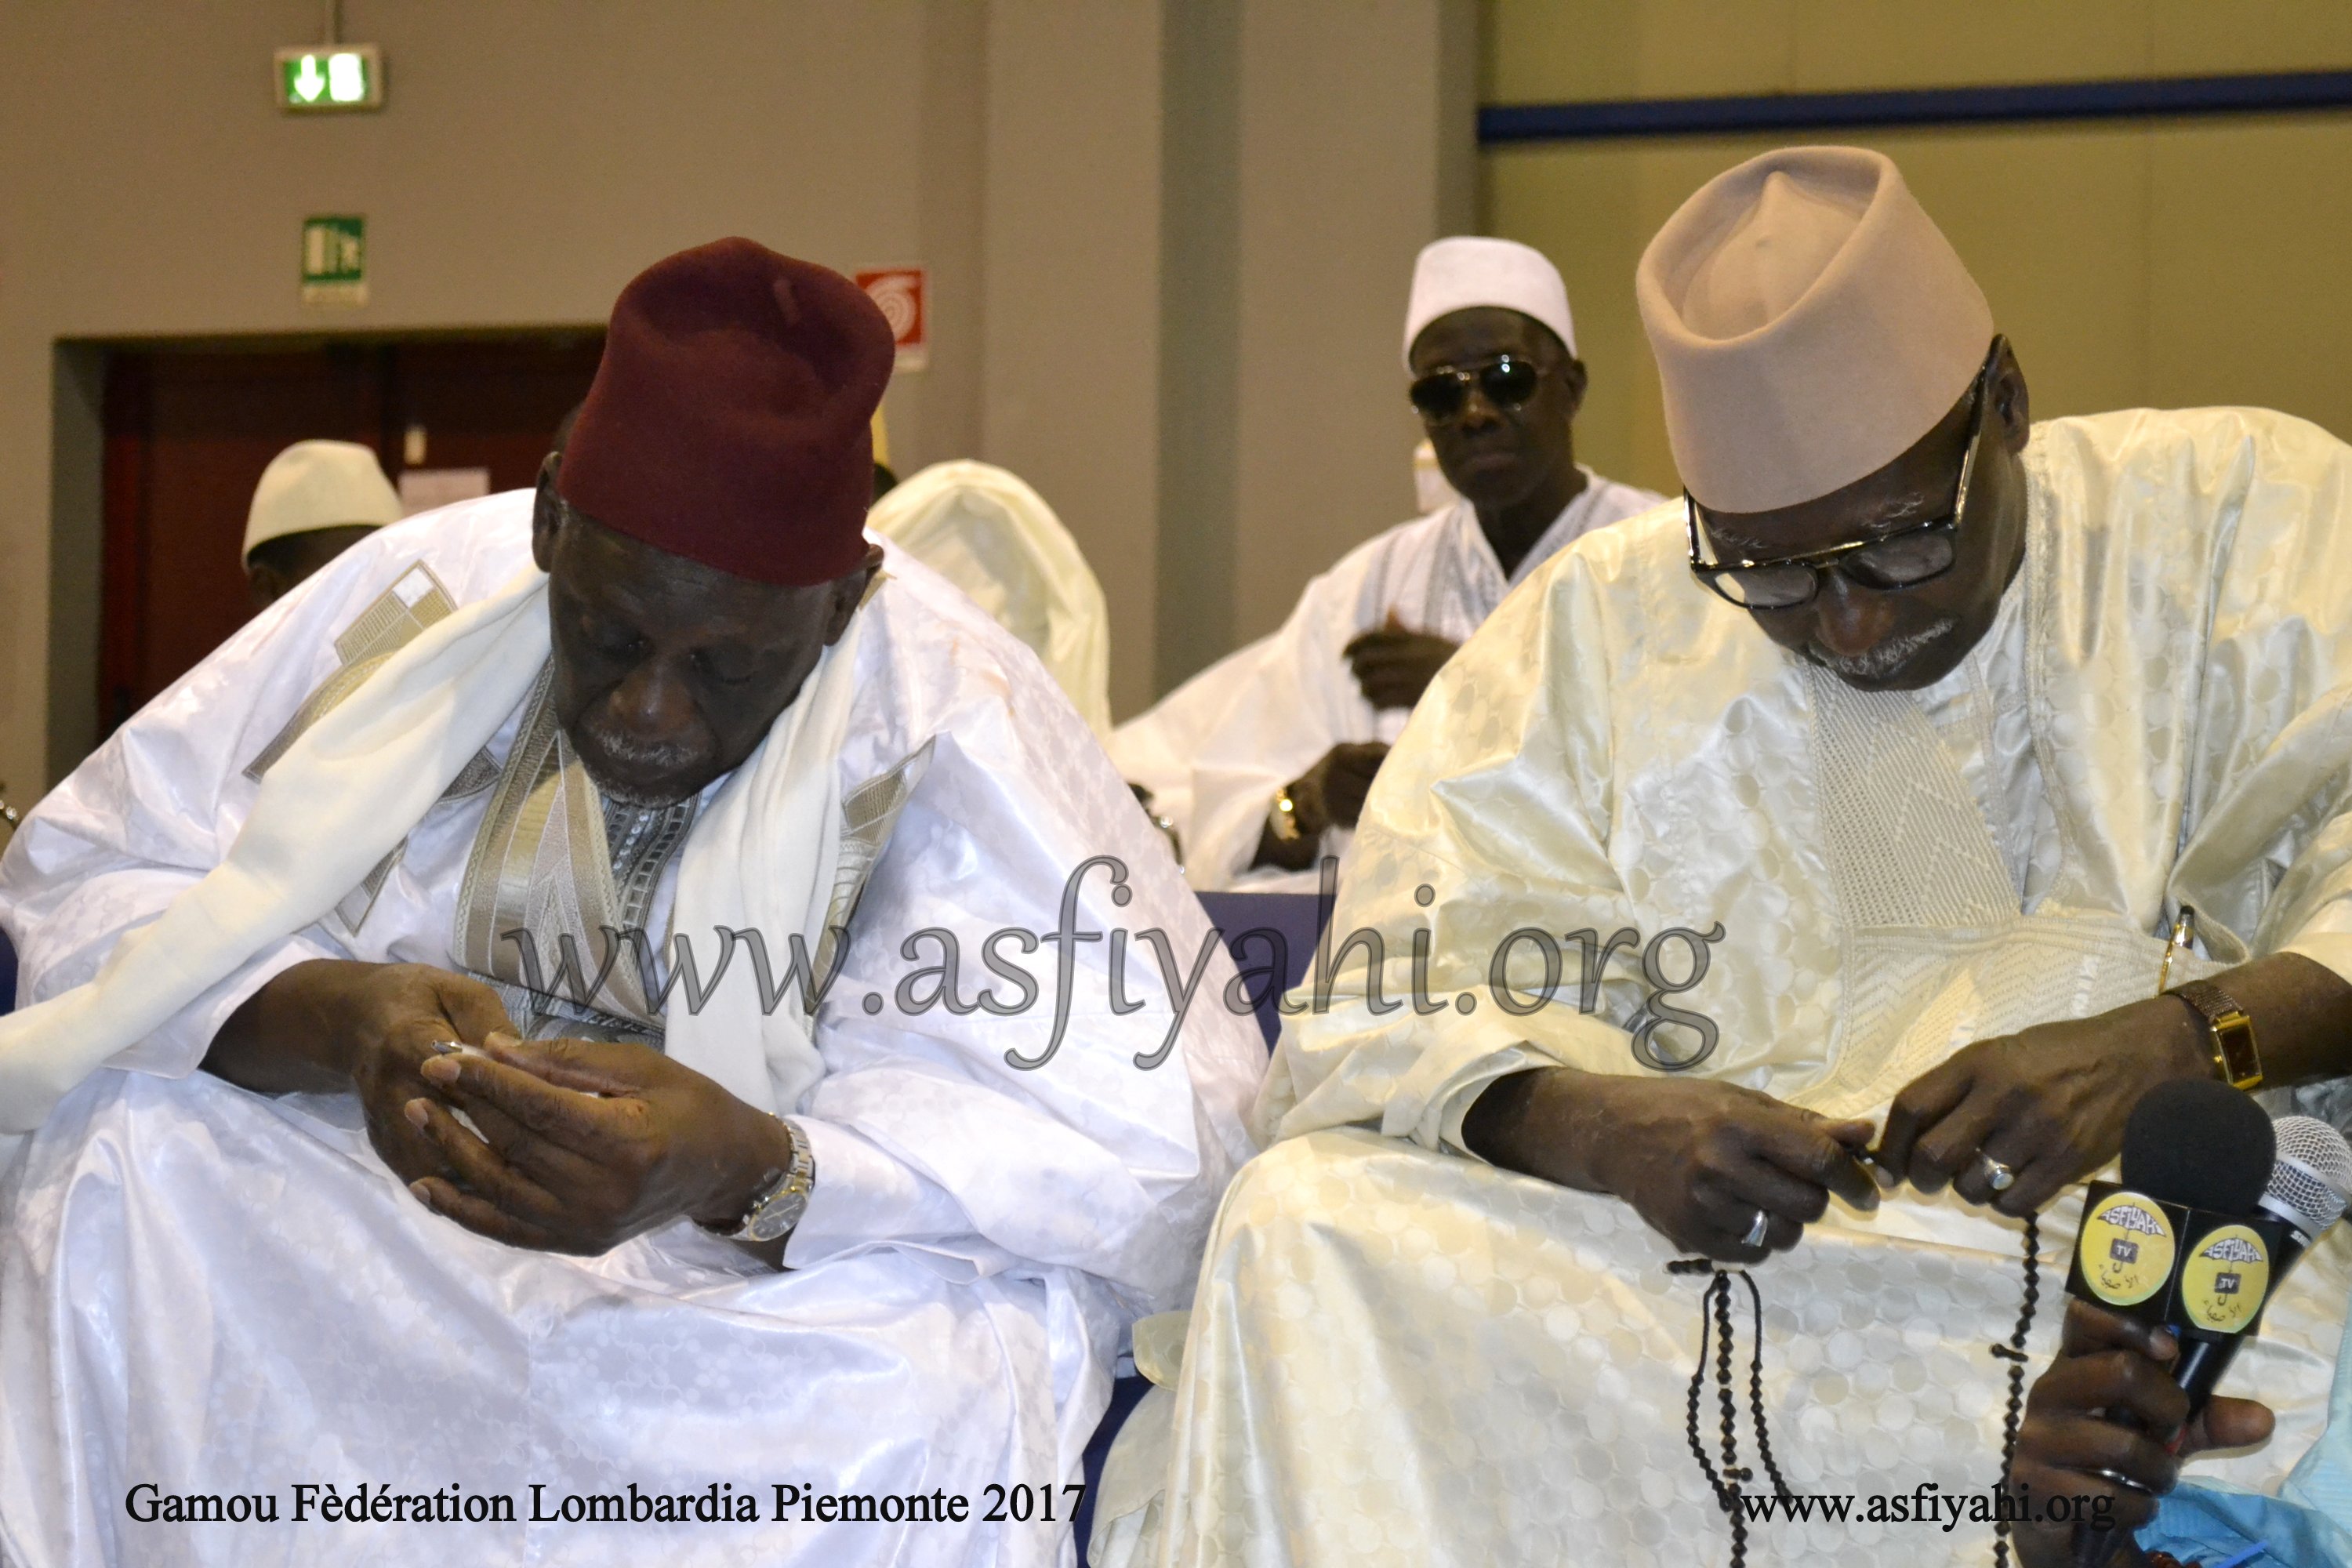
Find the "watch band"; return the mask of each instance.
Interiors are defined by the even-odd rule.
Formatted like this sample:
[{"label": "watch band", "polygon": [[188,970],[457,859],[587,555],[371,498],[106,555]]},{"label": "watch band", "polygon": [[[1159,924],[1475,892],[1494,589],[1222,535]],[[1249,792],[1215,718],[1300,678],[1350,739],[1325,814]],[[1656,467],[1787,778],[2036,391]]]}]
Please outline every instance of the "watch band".
[{"label": "watch band", "polygon": [[769,1243],[790,1235],[803,1215],[815,1182],[815,1161],[810,1142],[796,1123],[788,1119],[777,1118],[790,1139],[791,1153],[788,1165],[781,1171],[772,1172],[737,1227],[724,1234],[727,1239],[740,1242]]},{"label": "watch band", "polygon": [[2263,1072],[2253,1025],[2250,1016],[2224,991],[2211,981],[2188,981],[2167,993],[2184,1001],[2202,1017],[2208,1028],[2208,1044],[2217,1076],[2233,1088],[2249,1091],[2263,1083]]}]

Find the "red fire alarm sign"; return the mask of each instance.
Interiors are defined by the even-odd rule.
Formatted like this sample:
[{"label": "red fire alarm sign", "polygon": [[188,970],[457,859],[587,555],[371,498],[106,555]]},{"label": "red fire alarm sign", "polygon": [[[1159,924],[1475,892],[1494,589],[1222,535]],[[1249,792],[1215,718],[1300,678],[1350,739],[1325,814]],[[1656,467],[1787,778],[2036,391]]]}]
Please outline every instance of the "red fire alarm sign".
[{"label": "red fire alarm sign", "polygon": [[897,344],[897,367],[901,370],[921,370],[928,361],[928,314],[926,273],[922,268],[893,268],[858,271],[854,279],[880,309],[894,331]]}]

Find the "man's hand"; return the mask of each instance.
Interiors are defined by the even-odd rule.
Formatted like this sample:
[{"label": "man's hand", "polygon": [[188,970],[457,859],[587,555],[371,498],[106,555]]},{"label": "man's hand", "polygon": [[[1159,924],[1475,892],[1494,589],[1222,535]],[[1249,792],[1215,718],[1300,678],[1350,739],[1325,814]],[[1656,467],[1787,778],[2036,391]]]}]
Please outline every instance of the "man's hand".
[{"label": "man's hand", "polygon": [[513,1030],[495,991],[482,983],[426,965],[314,960],[292,966],[263,985],[223,1023],[202,1065],[206,1070],[241,1087],[265,1093],[357,1091],[373,1146],[404,1183],[446,1170],[439,1152],[403,1112],[409,1101],[436,1093],[418,1071],[448,1041],[481,1045],[495,1031]]},{"label": "man's hand", "polygon": [[[1873,1131],[1868,1121],[1834,1122],[1750,1089],[1713,1080],[1620,1077],[1552,1067],[1511,1076],[1486,1089],[1463,1122],[1465,1144],[1496,1164],[1572,1187],[1614,1194],[1677,1247],[1727,1262],[1751,1263],[1796,1245],[1806,1225],[1822,1217],[1832,1193],[1862,1209],[1875,1207],[1880,1194],[1874,1180],[1854,1157]],[[1769,1222],[1759,1246],[1744,1244],[1760,1210]]]},{"label": "man's hand", "polygon": [[[2179,997],[2164,995],[2085,1019],[2049,1024],[1970,1045],[1906,1088],[1894,1101],[1877,1157],[1884,1169],[1931,1193],[1949,1182],[1965,1199],[2018,1215],[2037,1210],[2063,1186],[2095,1171],[2119,1152],[2123,1126],[2142,1094],[2169,1079],[2211,1077],[2210,1036],[2201,1016]],[[2352,985],[2302,953],[2279,952],[2211,976],[2255,1021],[2266,1085],[2286,1086],[2352,1074]],[[1996,1195],[1979,1153],[2016,1172],[2016,1184]]]},{"label": "man's hand", "polygon": [[1253,863],[1299,870],[1312,864],[1319,851],[1322,835],[1333,826],[1353,827],[1358,822],[1371,784],[1390,748],[1383,742],[1343,742],[1334,746],[1306,773],[1286,786],[1294,805],[1300,837],[1287,842],[1275,838],[1270,826],[1262,832],[1259,851]]},{"label": "man's hand", "polygon": [[[2063,1187],[2087,1175],[2116,1155],[2128,1115],[2143,1093],[2173,1078],[2211,1076],[2211,1067],[2194,1013],[2176,998],[2158,998],[2085,1019],[2043,1025],[1969,1045],[1905,1088],[1894,1100],[1875,1158],[1884,1170],[1931,1194],[1949,1184],[1966,1200],[2019,1216],[2038,1210]],[[1996,1194],[1983,1158],[1999,1162],[2016,1173],[2014,1184]]]},{"label": "man's hand", "polygon": [[[2179,1348],[2171,1334],[2077,1300],[2069,1302],[2059,1354],[2029,1393],[2010,1483],[2022,1496],[2029,1521],[2054,1496],[2105,1499],[2116,1526],[2134,1531],[2154,1515],[2157,1497],[2176,1485],[2180,1460],[2206,1448],[2246,1447],[2267,1440],[2274,1424],[2271,1410],[2252,1401],[2216,1396],[2194,1421],[2186,1421],[2189,1399],[2168,1373]],[[2070,1568],[2073,1525],[2027,1522],[2016,1528],[2015,1538],[2023,1568]]]},{"label": "man's hand", "polygon": [[1360,689],[1375,709],[1409,709],[1417,703],[1432,680],[1460,645],[1444,638],[1407,629],[1391,611],[1382,627],[1359,635],[1343,650]]},{"label": "man's hand", "polygon": [[1345,742],[1333,746],[1316,764],[1287,787],[1298,814],[1302,837],[1317,837],[1332,826],[1353,828],[1357,825],[1370,788],[1390,749],[1384,742]]},{"label": "man's hand", "polygon": [[421,1068],[425,1081],[467,1110],[486,1134],[477,1139],[436,1096],[415,1096],[404,1110],[410,1124],[436,1145],[451,1174],[427,1176],[412,1184],[421,1201],[470,1230],[525,1248],[594,1255],[683,1215],[712,1226],[732,1226],[770,1180],[791,1163],[790,1137],[780,1122],[735,1098],[711,1079],[642,1045],[569,1040],[523,1043],[501,1033],[486,1043],[487,1055],[438,1055]]}]

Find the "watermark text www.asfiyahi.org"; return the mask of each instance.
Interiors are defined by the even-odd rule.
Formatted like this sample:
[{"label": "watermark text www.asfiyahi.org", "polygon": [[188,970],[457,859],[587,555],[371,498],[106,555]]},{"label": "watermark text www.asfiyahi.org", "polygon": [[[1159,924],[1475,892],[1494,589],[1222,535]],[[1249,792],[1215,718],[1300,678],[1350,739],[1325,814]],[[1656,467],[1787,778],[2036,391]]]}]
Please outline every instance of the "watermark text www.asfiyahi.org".
[{"label": "watermark text www.asfiyahi.org", "polygon": [[[1087,930],[1079,919],[1088,877],[1099,872],[1114,909],[1131,902],[1128,866],[1115,856],[1083,861],[1064,883],[1055,930],[1001,927],[978,941],[978,969],[967,971],[964,938],[944,927],[925,927],[903,937],[898,954],[908,965],[889,991],[869,990],[856,1003],[867,1014],[1027,1016],[1045,1000],[1039,978],[1021,960],[1053,948],[1051,1029],[1036,1050],[1007,1049],[1004,1059],[1018,1069],[1038,1069],[1056,1056],[1069,1029],[1083,947],[1101,942],[1109,1012],[1131,1016],[1150,1004],[1133,986],[1137,948],[1145,949],[1168,1001],[1169,1026],[1155,1047],[1133,1057],[1138,1068],[1156,1068],[1173,1048],[1221,945],[1234,949],[1236,971],[1216,999],[1234,1014],[1254,1013],[1281,990],[1291,968],[1288,938],[1271,925],[1228,933],[1211,927],[1186,955],[1163,928]],[[1343,969],[1360,962],[1363,978],[1337,1001],[1381,1017],[1412,1007],[1415,1015],[1469,1014],[1486,1005],[1522,1018],[1571,1000],[1580,1014],[1596,1012],[1612,959],[1626,980],[1638,974],[1643,997],[1624,1022],[1636,1061],[1656,1070],[1687,1070],[1710,1058],[1720,1037],[1714,1020],[1675,1001],[1704,980],[1725,928],[1717,921],[1704,930],[1675,925],[1644,936],[1636,929],[1511,930],[1487,956],[1481,984],[1433,994],[1430,927],[1416,924],[1396,952],[1380,930],[1319,933],[1307,977],[1276,1002],[1283,1015],[1330,1012]],[[775,944],[760,930],[714,927],[708,941],[677,931],[663,947],[641,929],[603,927],[593,965],[571,933],[559,937],[552,970],[531,931],[504,931],[527,991],[594,1007],[626,955],[656,1013],[676,1002],[698,1016],[728,975],[754,985],[763,1015],[790,1001],[813,1015],[828,998],[851,947],[849,931],[833,929],[829,961],[821,975],[802,932],[788,932]],[[1325,910],[1335,889],[1335,863],[1324,862]],[[1397,959],[1405,969],[1395,996],[1386,993]],[[1423,887],[1415,899],[1425,906],[1434,895]]]},{"label": "watermark text www.asfiyahi.org", "polygon": [[2114,1498],[2106,1494],[2037,1494],[2025,1483],[1971,1491],[1943,1491],[1937,1482],[1925,1481],[1909,1492],[1869,1494],[1740,1493],[1741,1516],[1748,1522],[1772,1522],[1931,1526],[1949,1534],[1962,1524],[2084,1524],[2102,1531],[2113,1523]]}]

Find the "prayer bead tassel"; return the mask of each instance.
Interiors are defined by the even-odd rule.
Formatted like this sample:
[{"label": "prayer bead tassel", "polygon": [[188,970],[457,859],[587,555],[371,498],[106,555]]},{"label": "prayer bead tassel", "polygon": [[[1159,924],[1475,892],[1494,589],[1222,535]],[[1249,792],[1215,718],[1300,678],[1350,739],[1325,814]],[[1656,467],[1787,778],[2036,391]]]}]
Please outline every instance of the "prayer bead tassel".
[{"label": "prayer bead tassel", "polygon": [[[1772,1455],[1761,1387],[1762,1332],[1760,1290],[1746,1269],[1722,1269],[1705,1258],[1678,1259],[1668,1265],[1670,1273],[1709,1276],[1701,1301],[1701,1345],[1686,1400],[1686,1439],[1710,1489],[1729,1521],[1732,1536],[1731,1568],[1745,1568],[1747,1545],[1746,1510],[1742,1504],[1743,1484],[1753,1479],[1753,1472],[1739,1464],[1736,1431],[1737,1401],[1732,1367],[1734,1355],[1730,1280],[1735,1275],[1745,1283],[1751,1299],[1752,1342],[1748,1384],[1749,1404],[1760,1459],[1777,1497],[1784,1504],[1790,1500],[1790,1490]],[[1699,1407],[1707,1377],[1710,1343],[1714,1348],[1715,1372],[1720,1415],[1721,1468],[1711,1459],[1699,1433]]]}]

